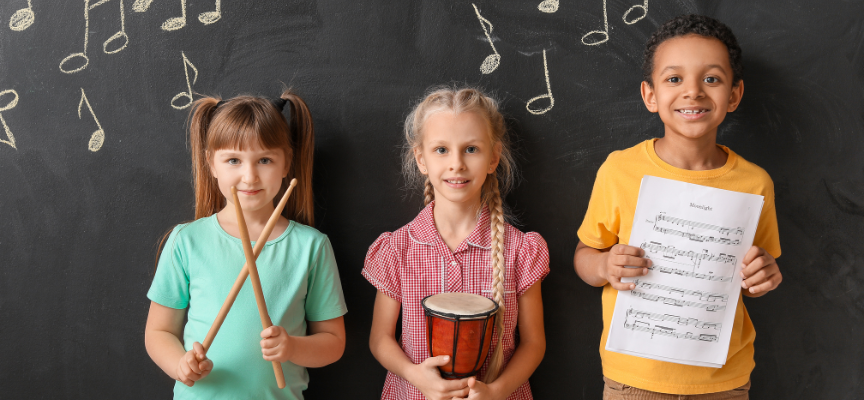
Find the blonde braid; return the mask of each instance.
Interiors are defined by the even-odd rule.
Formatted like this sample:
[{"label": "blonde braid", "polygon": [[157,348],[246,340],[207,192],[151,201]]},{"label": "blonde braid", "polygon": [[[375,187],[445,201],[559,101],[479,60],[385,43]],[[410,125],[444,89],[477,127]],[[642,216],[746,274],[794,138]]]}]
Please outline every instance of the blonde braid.
[{"label": "blonde braid", "polygon": [[503,366],[503,345],[504,317],[506,312],[504,283],[505,277],[505,260],[504,245],[505,225],[503,208],[498,181],[494,173],[488,175],[490,194],[487,202],[490,214],[491,236],[491,257],[492,273],[491,292],[493,299],[500,306],[495,319],[496,335],[494,339],[495,347],[487,370],[484,379],[484,383],[491,383],[499,376]]},{"label": "blonde braid", "polygon": [[434,195],[434,188],[431,183],[430,179],[428,177],[425,179],[424,190],[424,206],[427,205],[433,201],[435,196]]}]

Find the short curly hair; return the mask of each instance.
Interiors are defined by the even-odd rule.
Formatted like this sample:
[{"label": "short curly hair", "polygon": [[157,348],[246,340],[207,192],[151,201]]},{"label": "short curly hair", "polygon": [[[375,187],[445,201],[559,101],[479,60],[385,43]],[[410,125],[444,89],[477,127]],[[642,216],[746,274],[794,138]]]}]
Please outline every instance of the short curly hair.
[{"label": "short curly hair", "polygon": [[654,67],[654,57],[656,50],[661,43],[673,38],[693,34],[716,39],[722,42],[728,50],[729,59],[733,74],[733,86],[737,86],[743,77],[742,52],[736,38],[728,26],[710,17],[693,14],[676,17],[661,25],[652,35],[647,42],[643,58],[643,80],[653,86],[652,75]]}]

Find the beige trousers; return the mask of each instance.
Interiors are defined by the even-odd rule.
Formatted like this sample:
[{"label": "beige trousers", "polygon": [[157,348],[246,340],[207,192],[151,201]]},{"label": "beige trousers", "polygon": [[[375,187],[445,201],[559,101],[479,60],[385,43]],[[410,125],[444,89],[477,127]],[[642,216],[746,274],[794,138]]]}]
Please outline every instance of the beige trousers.
[{"label": "beige trousers", "polygon": [[749,382],[738,388],[727,391],[695,395],[686,395],[666,394],[644,390],[625,385],[605,377],[604,376],[605,386],[603,396],[603,400],[749,400],[749,390],[751,383]]}]

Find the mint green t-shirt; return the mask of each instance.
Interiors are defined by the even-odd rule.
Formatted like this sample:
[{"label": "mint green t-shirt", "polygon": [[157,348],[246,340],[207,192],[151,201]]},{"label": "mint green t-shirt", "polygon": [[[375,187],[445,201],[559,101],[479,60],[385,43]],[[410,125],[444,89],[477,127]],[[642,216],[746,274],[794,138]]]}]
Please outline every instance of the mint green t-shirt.
[{"label": "mint green t-shirt", "polygon": [[[158,304],[175,309],[188,309],[188,321],[185,325],[183,343],[188,352],[195,341],[202,342],[245,262],[241,241],[225,232],[214,215],[175,227],[165,244],[147,297]],[[322,321],[340,317],[347,312],[333,251],[328,237],[313,228],[291,221],[288,228],[277,238],[266,243],[256,262],[269,315],[273,324],[283,326],[289,335],[304,336],[307,331],[307,321]],[[210,374],[190,388],[179,382],[174,385],[174,399],[303,399],[302,391],[307,388],[309,379],[306,368],[289,362],[282,363],[287,388],[281,390],[277,387],[271,362],[262,358],[260,344],[262,327],[251,284],[248,277],[207,354],[214,366]]]}]

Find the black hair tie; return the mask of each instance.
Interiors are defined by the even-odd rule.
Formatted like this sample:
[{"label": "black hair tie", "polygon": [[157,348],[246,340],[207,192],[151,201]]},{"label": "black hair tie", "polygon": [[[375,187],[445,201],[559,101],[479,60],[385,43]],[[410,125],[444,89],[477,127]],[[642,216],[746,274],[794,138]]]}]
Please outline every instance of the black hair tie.
[{"label": "black hair tie", "polygon": [[226,100],[220,100],[216,105],[214,108],[214,110],[218,108],[227,102]]},{"label": "black hair tie", "polygon": [[287,101],[285,99],[279,98],[275,98],[277,99],[271,99],[270,101],[278,110],[283,111],[285,105]]}]

